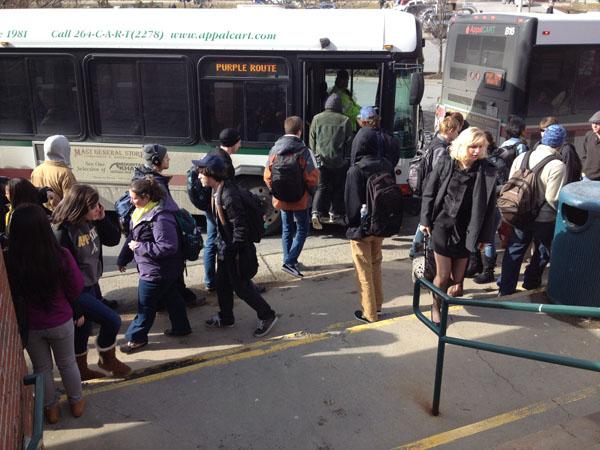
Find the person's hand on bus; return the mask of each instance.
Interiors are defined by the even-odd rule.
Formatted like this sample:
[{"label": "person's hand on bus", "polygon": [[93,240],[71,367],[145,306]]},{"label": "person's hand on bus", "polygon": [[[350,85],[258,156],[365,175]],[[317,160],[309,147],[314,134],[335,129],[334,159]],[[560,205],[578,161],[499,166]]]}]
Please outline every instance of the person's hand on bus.
[{"label": "person's hand on bus", "polygon": [[118,268],[119,272],[124,273],[125,273],[127,268],[125,267],[127,266],[118,266]]},{"label": "person's hand on bus", "polygon": [[133,241],[130,241],[128,245],[131,250],[133,251],[140,246],[140,242],[132,240]]},{"label": "person's hand on bus", "polygon": [[485,246],[489,244],[484,242],[479,242],[477,246],[478,250],[483,251]]},{"label": "person's hand on bus", "polygon": [[430,237],[431,231],[430,227],[425,226],[421,225],[420,224],[419,228],[421,232]]},{"label": "person's hand on bus", "polygon": [[85,321],[85,317],[83,315],[76,319],[74,320],[75,324],[76,327],[80,327],[84,325]]}]

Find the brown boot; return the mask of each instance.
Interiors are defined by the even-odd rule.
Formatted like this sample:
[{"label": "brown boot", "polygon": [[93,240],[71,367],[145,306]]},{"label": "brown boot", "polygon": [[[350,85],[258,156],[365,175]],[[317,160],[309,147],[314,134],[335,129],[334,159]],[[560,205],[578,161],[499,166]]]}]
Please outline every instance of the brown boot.
[{"label": "brown boot", "polygon": [[105,374],[88,368],[87,361],[87,352],[83,354],[76,356],[76,361],[80,372],[81,380],[84,381],[97,378],[101,378],[105,377]]},{"label": "brown boot", "polygon": [[71,403],[70,405],[70,409],[73,416],[77,418],[81,417],[83,414],[86,402],[85,398],[81,398],[80,400],[75,403]]},{"label": "brown boot", "polygon": [[118,360],[115,355],[115,346],[106,350],[99,350],[99,355],[100,355],[98,364],[100,368],[110,372],[116,377],[124,377],[130,374],[132,370],[130,367],[123,363]]},{"label": "brown boot", "polygon": [[55,403],[52,405],[44,408],[44,412],[46,420],[48,424],[55,424],[59,421],[60,417],[60,411],[58,403]]}]

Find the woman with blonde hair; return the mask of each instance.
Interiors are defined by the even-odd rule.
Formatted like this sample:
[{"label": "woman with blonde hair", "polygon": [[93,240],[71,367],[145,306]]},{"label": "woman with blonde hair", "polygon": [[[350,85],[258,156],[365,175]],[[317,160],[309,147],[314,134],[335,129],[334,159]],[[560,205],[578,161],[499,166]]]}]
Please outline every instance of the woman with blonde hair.
[{"label": "woman with blonde hair", "polygon": [[[462,132],[452,143],[449,149],[449,157],[440,158],[429,177],[422,196],[421,219],[421,231],[431,236],[436,264],[436,273],[434,284],[442,290],[454,296],[462,296],[462,285],[469,254],[477,249],[482,244],[491,242],[494,235],[494,218],[496,203],[495,187],[497,174],[494,166],[487,162],[487,140],[483,131],[473,126]],[[439,324],[440,316],[440,300],[434,296],[431,317],[434,323]],[[452,288],[448,290],[451,279],[453,284]]]}]

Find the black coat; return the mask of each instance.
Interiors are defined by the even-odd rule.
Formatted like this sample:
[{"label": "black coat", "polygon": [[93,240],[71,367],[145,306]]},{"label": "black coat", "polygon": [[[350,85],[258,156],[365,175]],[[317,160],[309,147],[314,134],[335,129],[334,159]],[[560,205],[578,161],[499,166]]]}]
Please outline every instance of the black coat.
[{"label": "black coat", "polygon": [[210,211],[217,223],[219,234],[225,243],[227,247],[239,247],[249,243],[247,237],[247,227],[245,210],[240,193],[235,183],[230,180],[225,180],[220,195],[220,202],[224,215],[224,223],[222,223],[216,210],[212,208],[212,201]]},{"label": "black coat", "polygon": [[374,173],[387,172],[394,176],[394,169],[390,161],[386,157],[379,158],[378,139],[375,131],[364,131],[361,129],[354,139],[352,146],[351,161],[354,161],[347,173],[344,194],[346,214],[348,223],[348,228],[346,234],[347,238],[355,240],[359,240],[363,238],[361,226],[360,211],[362,204],[366,204],[366,184],[369,177]]},{"label": "black coat", "polygon": [[[496,168],[486,160],[480,160],[475,163],[479,165],[473,191],[473,198],[471,216],[467,229],[466,248],[471,252],[476,252],[478,243],[491,243],[495,233],[494,227],[496,204],[496,198],[495,191],[497,175]],[[420,224],[432,228],[435,224],[435,220],[442,210],[447,190],[456,162],[450,158],[442,158],[433,170],[429,177],[422,196],[422,200]]]}]

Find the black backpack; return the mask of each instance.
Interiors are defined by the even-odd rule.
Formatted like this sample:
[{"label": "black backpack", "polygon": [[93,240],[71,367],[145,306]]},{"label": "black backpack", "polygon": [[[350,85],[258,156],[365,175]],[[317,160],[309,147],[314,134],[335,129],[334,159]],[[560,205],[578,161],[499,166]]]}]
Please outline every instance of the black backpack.
[{"label": "black backpack", "polygon": [[435,140],[432,140],[426,148],[422,151],[418,150],[416,154],[409,163],[408,182],[410,189],[415,196],[421,196],[423,191],[425,181],[432,169]]},{"label": "black backpack", "polygon": [[203,239],[201,235],[201,231],[192,215],[185,208],[180,208],[174,215],[176,220],[179,233],[181,237],[181,246],[184,259],[190,261],[196,261],[203,246]]},{"label": "black backpack", "polygon": [[260,198],[245,188],[238,186],[238,188],[245,212],[247,228],[247,238],[249,242],[259,243],[264,235],[265,229],[264,219],[265,209]]},{"label": "black backpack", "polygon": [[392,236],[398,232],[402,223],[403,209],[403,196],[393,176],[388,172],[378,172],[368,177],[366,185],[366,203],[368,211],[367,221],[363,225],[365,234],[370,235],[384,237],[388,237]]},{"label": "black backpack", "polygon": [[300,200],[303,196],[305,191],[304,170],[300,163],[300,158],[303,154],[303,151],[298,151],[291,154],[276,155],[272,163],[271,172],[271,179],[272,183],[271,190],[273,196],[279,200],[292,203]]}]

